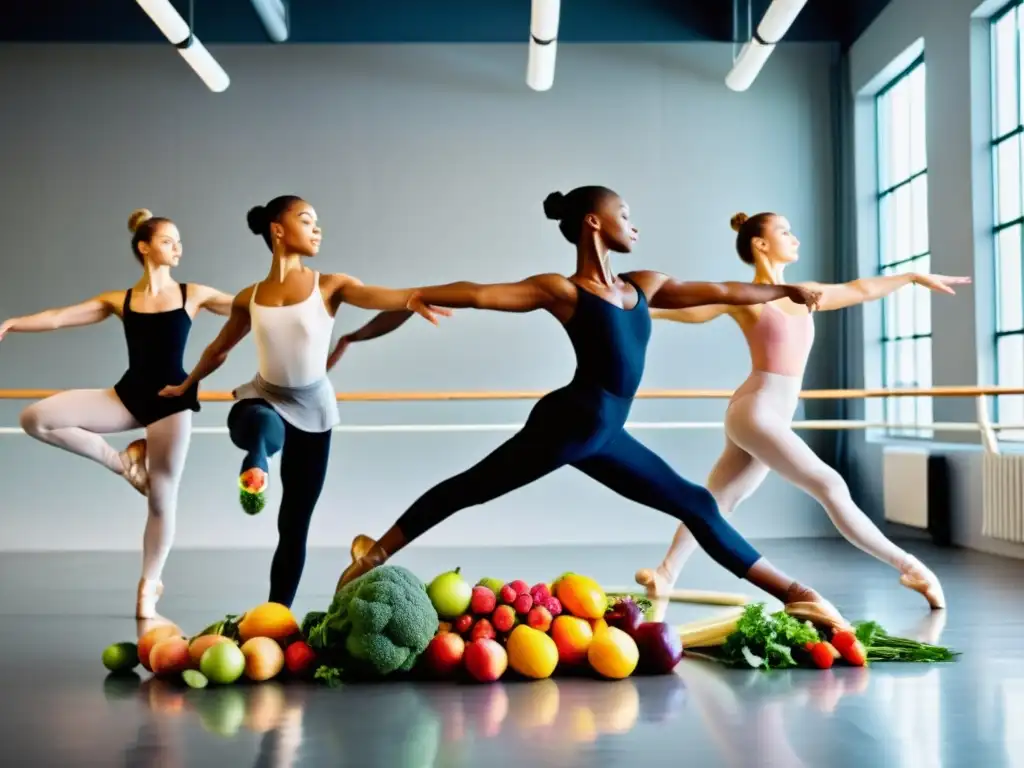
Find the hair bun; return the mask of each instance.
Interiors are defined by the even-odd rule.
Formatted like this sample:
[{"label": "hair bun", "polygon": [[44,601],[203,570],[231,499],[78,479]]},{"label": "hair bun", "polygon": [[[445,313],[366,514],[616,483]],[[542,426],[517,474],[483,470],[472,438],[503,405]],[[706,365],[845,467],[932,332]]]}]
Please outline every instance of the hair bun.
[{"label": "hair bun", "polygon": [[741,212],[734,214],[731,218],[730,223],[731,227],[734,231],[738,232],[744,224],[748,221],[749,217],[747,214]]},{"label": "hair bun", "polygon": [[266,227],[266,210],[265,206],[257,205],[248,210],[247,217],[247,223],[250,230],[253,234],[262,235]]},{"label": "hair bun", "polygon": [[548,219],[555,220],[562,220],[565,213],[565,195],[557,191],[549,194],[544,201],[543,206],[544,212]]},{"label": "hair bun", "polygon": [[128,228],[130,232],[134,234],[143,223],[153,217],[152,212],[147,209],[141,208],[139,209],[135,209],[130,215],[128,221]]}]

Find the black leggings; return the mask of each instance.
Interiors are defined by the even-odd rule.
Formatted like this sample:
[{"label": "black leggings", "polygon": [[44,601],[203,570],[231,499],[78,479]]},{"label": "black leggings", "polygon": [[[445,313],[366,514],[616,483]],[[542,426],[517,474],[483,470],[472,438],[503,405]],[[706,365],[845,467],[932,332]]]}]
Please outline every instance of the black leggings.
[{"label": "black leggings", "polygon": [[332,435],[330,430],[320,433],[305,432],[284,421],[270,405],[259,399],[246,399],[236,403],[229,412],[228,425],[232,442],[247,453],[241,471],[257,466],[265,470],[267,458],[281,451],[280,473],[282,488],[282,497],[278,515],[279,542],[271,564],[269,601],[277,602],[290,607],[294,599],[304,566],[309,525],[326,478]]}]

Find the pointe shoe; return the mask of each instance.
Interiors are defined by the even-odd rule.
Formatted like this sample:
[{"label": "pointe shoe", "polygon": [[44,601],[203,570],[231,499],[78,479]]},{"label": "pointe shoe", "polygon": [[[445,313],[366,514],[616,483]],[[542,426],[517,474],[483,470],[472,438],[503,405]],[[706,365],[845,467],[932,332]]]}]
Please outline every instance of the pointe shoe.
[{"label": "pointe shoe", "polygon": [[141,579],[138,585],[137,592],[136,615],[136,619],[152,619],[161,618],[156,611],[156,604],[163,592],[163,585],[161,581]]},{"label": "pointe shoe", "polygon": [[941,585],[936,575],[914,557],[909,557],[900,570],[900,584],[921,594],[925,597],[932,609],[941,609],[946,607],[944,595]]},{"label": "pointe shoe", "polygon": [[365,573],[382,564],[388,559],[388,554],[377,542],[368,537],[360,535],[355,538],[351,546],[352,562],[342,574],[336,586],[336,592],[347,584]]},{"label": "pointe shoe", "polygon": [[665,578],[655,569],[640,569],[635,574],[635,580],[637,584],[645,587],[648,598],[652,599],[667,596],[671,590]]},{"label": "pointe shoe", "polygon": [[851,629],[851,625],[846,621],[832,604],[825,600],[819,601],[799,601],[785,604],[784,609],[787,614],[801,620],[808,620],[814,625],[826,627],[834,631]]},{"label": "pointe shoe", "polygon": [[122,475],[142,496],[148,496],[149,484],[148,472],[146,467],[147,451],[147,444],[145,439],[139,439],[129,444],[121,454],[123,469]]},{"label": "pointe shoe", "polygon": [[350,552],[353,562],[354,562],[367,555],[376,543],[374,539],[364,535],[357,535],[353,541],[351,547]]}]

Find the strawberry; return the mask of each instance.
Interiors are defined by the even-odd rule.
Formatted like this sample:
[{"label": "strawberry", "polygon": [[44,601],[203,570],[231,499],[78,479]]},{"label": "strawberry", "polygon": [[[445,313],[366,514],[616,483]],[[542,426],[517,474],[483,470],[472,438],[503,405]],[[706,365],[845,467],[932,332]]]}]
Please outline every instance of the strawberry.
[{"label": "strawberry", "polygon": [[527,622],[530,627],[545,633],[550,629],[553,617],[549,611],[542,605],[535,605],[529,612]]},{"label": "strawberry", "polygon": [[470,614],[466,613],[458,617],[453,624],[454,631],[459,634],[465,634],[469,631],[473,624],[474,617]]},{"label": "strawberry", "polygon": [[517,614],[527,614],[533,606],[533,600],[529,593],[527,592],[519,595],[516,599],[513,606]]},{"label": "strawberry", "polygon": [[509,605],[501,605],[496,608],[491,617],[491,621],[494,627],[498,632],[505,633],[511,631],[516,621],[516,615],[514,609]]},{"label": "strawberry", "polygon": [[520,580],[516,580],[509,583],[509,584],[515,591],[517,595],[529,594],[530,589],[526,582]]},{"label": "strawberry", "polygon": [[480,618],[474,625],[470,637],[471,641],[475,641],[488,639],[492,640],[496,638],[495,628],[489,620],[485,618]]},{"label": "strawberry", "polygon": [[501,588],[500,595],[502,602],[509,605],[513,604],[518,596],[518,594],[515,589],[511,584],[507,584]]},{"label": "strawberry", "polygon": [[471,612],[478,615],[488,615],[492,613],[496,606],[496,598],[492,590],[485,586],[479,585],[472,588],[471,607],[470,608]]}]

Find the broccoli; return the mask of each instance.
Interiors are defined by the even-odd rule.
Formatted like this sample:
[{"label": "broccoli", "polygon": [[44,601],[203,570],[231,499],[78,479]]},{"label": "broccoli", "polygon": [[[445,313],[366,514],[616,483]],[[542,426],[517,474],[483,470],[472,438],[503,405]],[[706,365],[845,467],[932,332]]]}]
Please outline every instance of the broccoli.
[{"label": "broccoli", "polygon": [[439,628],[439,617],[427,594],[425,584],[410,571],[400,566],[382,565],[355,579],[336,593],[327,613],[310,613],[303,622],[309,645],[326,657],[325,665],[318,670],[316,677],[335,682],[341,673],[364,671],[380,676],[411,671]]}]

